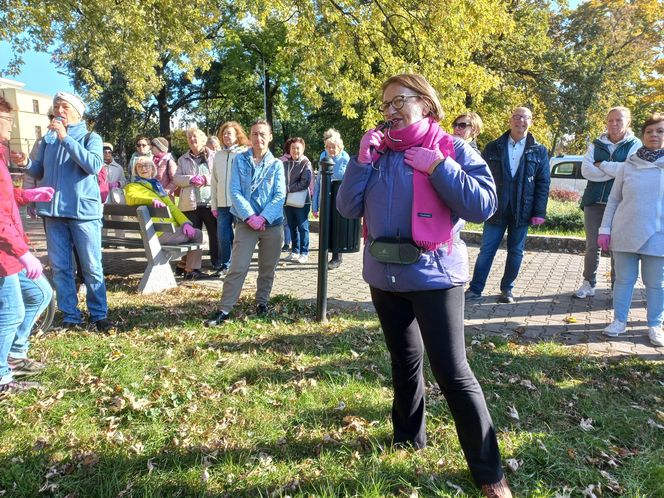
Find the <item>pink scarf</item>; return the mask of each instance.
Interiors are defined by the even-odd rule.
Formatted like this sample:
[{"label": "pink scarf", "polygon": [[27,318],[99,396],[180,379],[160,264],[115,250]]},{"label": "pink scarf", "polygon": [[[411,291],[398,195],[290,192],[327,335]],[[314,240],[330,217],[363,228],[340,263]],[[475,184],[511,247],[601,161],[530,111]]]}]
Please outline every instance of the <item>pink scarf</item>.
[{"label": "pink scarf", "polygon": [[[427,251],[437,250],[442,244],[448,243],[448,255],[452,251],[453,226],[451,211],[439,196],[430,181],[428,175],[413,169],[413,199],[411,211],[412,235],[415,244]],[[455,158],[453,139],[450,135],[444,132],[433,118],[426,118],[401,129],[392,130],[385,134],[385,139],[378,148],[376,152],[381,155],[386,148],[396,151],[402,152],[414,147],[422,147],[433,150],[438,149],[447,157]]]}]

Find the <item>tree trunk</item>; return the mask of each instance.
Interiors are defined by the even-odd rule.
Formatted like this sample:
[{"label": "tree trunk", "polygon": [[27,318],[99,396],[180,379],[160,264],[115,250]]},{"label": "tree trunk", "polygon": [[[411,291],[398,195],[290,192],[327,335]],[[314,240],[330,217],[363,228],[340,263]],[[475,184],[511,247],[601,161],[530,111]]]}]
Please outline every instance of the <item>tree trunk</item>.
[{"label": "tree trunk", "polygon": [[171,112],[168,105],[167,92],[165,84],[160,90],[156,96],[159,118],[159,123],[160,135],[166,138],[170,139],[170,122]]}]

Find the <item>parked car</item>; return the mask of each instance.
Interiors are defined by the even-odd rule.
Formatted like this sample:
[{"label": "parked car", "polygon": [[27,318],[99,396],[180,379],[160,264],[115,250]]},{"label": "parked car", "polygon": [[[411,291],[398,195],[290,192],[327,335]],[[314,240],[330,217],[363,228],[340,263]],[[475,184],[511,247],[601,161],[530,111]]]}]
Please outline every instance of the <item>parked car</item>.
[{"label": "parked car", "polygon": [[555,188],[573,191],[582,195],[588,181],[582,175],[581,168],[583,156],[579,155],[561,155],[550,158],[551,188]]}]

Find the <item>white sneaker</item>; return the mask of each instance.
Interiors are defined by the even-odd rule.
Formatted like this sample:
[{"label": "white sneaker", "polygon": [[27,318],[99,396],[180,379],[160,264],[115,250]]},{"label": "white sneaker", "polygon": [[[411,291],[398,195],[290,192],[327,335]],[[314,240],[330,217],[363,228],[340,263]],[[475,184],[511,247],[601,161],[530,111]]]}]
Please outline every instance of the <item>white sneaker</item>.
[{"label": "white sneaker", "polygon": [[285,261],[289,261],[298,260],[299,256],[298,253],[296,253],[290,252],[284,259]]},{"label": "white sneaker", "polygon": [[583,283],[578,290],[574,293],[574,297],[581,299],[588,297],[593,297],[595,294],[595,288],[586,280],[584,280]]},{"label": "white sneaker", "polygon": [[616,337],[620,335],[625,332],[626,328],[626,323],[619,320],[615,320],[610,324],[603,330],[603,334],[610,337]]},{"label": "white sneaker", "polygon": [[297,260],[298,263],[303,264],[307,263],[309,258],[307,254],[301,254]]},{"label": "white sneaker", "polygon": [[651,344],[655,346],[664,347],[664,332],[661,326],[657,327],[649,327],[648,332],[648,336],[650,340]]}]

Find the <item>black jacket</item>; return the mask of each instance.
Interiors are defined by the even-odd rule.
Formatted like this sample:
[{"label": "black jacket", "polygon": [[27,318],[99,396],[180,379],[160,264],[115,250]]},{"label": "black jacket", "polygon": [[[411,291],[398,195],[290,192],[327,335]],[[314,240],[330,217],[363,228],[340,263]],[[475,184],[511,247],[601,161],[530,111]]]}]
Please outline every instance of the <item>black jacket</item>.
[{"label": "black jacket", "polygon": [[498,208],[496,213],[486,222],[492,224],[501,224],[509,221],[510,215],[514,216],[517,226],[529,225],[531,217],[538,217],[545,218],[548,199],[550,180],[549,159],[547,149],[536,141],[531,133],[527,134],[526,143],[515,178],[511,178],[507,144],[509,136],[509,131],[485,146],[483,157],[489,166],[497,188]]}]

